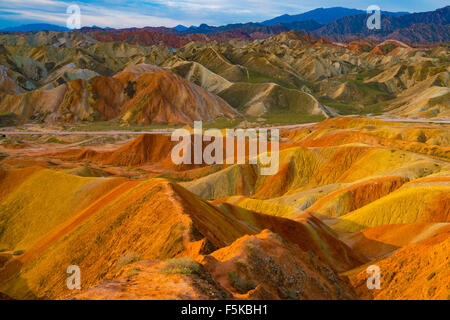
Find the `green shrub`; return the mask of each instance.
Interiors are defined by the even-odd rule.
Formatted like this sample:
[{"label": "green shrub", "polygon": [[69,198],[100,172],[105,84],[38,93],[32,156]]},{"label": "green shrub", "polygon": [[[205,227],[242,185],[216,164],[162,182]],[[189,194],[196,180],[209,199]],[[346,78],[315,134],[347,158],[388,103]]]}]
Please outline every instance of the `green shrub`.
[{"label": "green shrub", "polygon": [[199,264],[190,258],[185,257],[183,258],[178,258],[170,259],[166,261],[164,267],[160,269],[161,272],[165,274],[187,274],[185,275],[194,274],[199,274],[201,270],[201,268]]},{"label": "green shrub", "polygon": [[135,276],[135,275],[139,274],[142,270],[139,268],[131,268],[131,269],[127,271],[126,275],[129,277]]},{"label": "green shrub", "polygon": [[54,136],[53,136],[46,140],[48,141],[45,142],[50,143],[65,144],[69,144],[69,142],[61,140]]},{"label": "green shrub", "polygon": [[138,261],[141,260],[140,256],[136,254],[131,253],[129,254],[128,254],[119,258],[118,263],[117,261],[116,269],[119,270],[125,266],[127,265]]},{"label": "green shrub", "polygon": [[242,294],[246,293],[251,290],[255,289],[257,285],[258,285],[256,281],[252,280],[248,280],[244,277],[240,275],[235,271],[230,271],[228,274],[229,279],[231,286],[235,288],[238,292]]}]

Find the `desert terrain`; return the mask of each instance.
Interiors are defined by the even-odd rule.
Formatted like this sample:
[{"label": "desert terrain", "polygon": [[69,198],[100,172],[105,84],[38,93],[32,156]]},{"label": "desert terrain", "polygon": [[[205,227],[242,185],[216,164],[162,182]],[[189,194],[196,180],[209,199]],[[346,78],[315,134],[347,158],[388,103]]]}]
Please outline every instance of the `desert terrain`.
[{"label": "desert terrain", "polygon": [[[450,298],[450,63],[448,42],[416,43],[398,40],[389,33],[378,39],[319,38],[328,30],[324,27],[317,33],[281,30],[273,34],[253,33],[250,38],[223,31],[213,34],[173,34],[152,30],[113,32],[93,30],[0,34],[0,299],[342,299],[386,300],[409,299],[446,300]],[[204,128],[279,129],[279,170],[273,175],[261,175],[260,164],[173,164],[171,133],[180,127],[192,132],[194,121],[202,121]],[[80,266],[82,290],[69,290],[66,284],[69,265]],[[368,266],[380,267],[380,289],[367,288]]]}]

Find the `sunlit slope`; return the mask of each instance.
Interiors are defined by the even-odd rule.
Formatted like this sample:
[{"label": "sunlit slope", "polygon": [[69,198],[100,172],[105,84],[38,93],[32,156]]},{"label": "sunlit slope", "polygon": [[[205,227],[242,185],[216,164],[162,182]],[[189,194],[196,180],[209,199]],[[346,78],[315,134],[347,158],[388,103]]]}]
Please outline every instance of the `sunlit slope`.
[{"label": "sunlit slope", "polygon": [[277,234],[265,230],[259,234],[240,238],[231,245],[216,251],[205,257],[202,262],[215,280],[236,298],[241,299],[300,299],[304,300],[315,299],[346,299],[353,298],[353,292],[346,282],[341,279],[333,270],[323,264],[321,260],[296,246],[292,246]]},{"label": "sunlit slope", "polygon": [[449,147],[450,133],[446,124],[438,124],[434,125],[418,123],[407,123],[387,121],[356,117],[339,117],[326,120],[307,128],[302,128],[283,131],[282,136],[293,141],[302,141],[316,146],[323,145],[330,145],[343,144],[351,142],[357,142],[400,149],[409,148],[413,151],[424,144],[432,145],[438,147]]},{"label": "sunlit slope", "polygon": [[186,300],[229,299],[233,296],[214,281],[210,275],[201,264],[189,258],[181,258],[164,261],[154,260],[144,260],[133,262],[122,267],[110,279],[102,281],[98,284],[92,287],[75,290],[68,294],[57,298],[64,300]]},{"label": "sunlit slope", "polygon": [[[424,141],[422,142],[415,142],[405,141],[398,139],[387,139],[369,133],[365,133],[353,130],[343,130],[329,133],[322,132],[323,135],[314,139],[313,136],[309,136],[303,140],[299,142],[299,144],[307,147],[316,147],[337,146],[355,143],[356,144],[363,144],[373,146],[379,148],[388,148],[392,150],[406,151],[433,157],[437,159],[447,160],[450,159],[450,148],[436,145],[431,145],[424,142],[429,138],[418,129],[416,141]],[[440,136],[430,141],[431,142],[438,142],[447,140],[447,137]]]},{"label": "sunlit slope", "polygon": [[[30,169],[20,169],[7,172],[1,187],[17,183],[16,187],[10,189],[0,201],[0,229],[4,231],[0,232],[0,248],[8,250],[25,250],[37,240],[58,225],[72,216],[108,191],[124,182],[124,178],[84,178],[51,170],[35,168],[30,175]],[[19,180],[25,175],[24,181]]]},{"label": "sunlit slope", "polygon": [[450,270],[449,265],[450,237],[450,231],[439,234],[431,238],[412,244],[408,245],[396,252],[390,257],[377,261],[373,263],[380,267],[381,275],[381,290],[368,290],[366,285],[367,275],[365,268],[358,268],[346,273],[355,289],[358,296],[364,299],[401,299],[414,300],[429,299],[434,300],[438,299],[445,300],[449,298],[450,292]]},{"label": "sunlit slope", "polygon": [[[198,257],[230,244],[243,235],[260,233],[262,229],[270,229],[279,234],[285,239],[306,251],[312,251],[326,264],[341,271],[354,267],[360,263],[359,257],[355,256],[347,246],[337,239],[329,229],[313,217],[306,215],[295,221],[256,213],[228,205],[217,207],[205,201],[178,185],[163,179],[152,179],[144,181],[123,181],[126,179],[83,178],[65,173],[42,169],[37,172],[19,186],[22,198],[30,202],[31,206],[22,208],[19,222],[15,215],[5,222],[2,241],[7,244],[15,239],[23,239],[12,248],[25,251],[3,263],[0,272],[0,291],[16,298],[55,298],[68,293],[65,282],[67,275],[64,270],[70,265],[77,264],[83,271],[83,286],[91,286],[116,273],[124,260],[162,260],[183,256]],[[42,189],[35,185],[36,181],[46,181],[53,183],[60,196]],[[18,202],[13,200],[14,191],[1,204],[7,209]],[[100,180],[103,188],[97,197],[98,190],[88,186],[100,184]],[[26,222],[26,228],[20,222]],[[65,187],[68,182],[70,188]],[[23,234],[16,237],[19,232]]]},{"label": "sunlit slope", "polygon": [[241,299],[348,299],[355,298],[353,290],[346,279],[342,278],[319,258],[295,245],[289,243],[277,234],[268,230],[264,230],[256,235],[245,235],[229,245],[200,258],[196,261],[189,258],[172,259],[164,261],[153,261],[145,260],[129,264],[116,273],[111,280],[105,280],[94,286],[63,297],[63,299],[224,299],[236,298]]},{"label": "sunlit slope", "polygon": [[448,181],[440,181],[432,183],[427,183],[426,181],[415,183],[413,181],[397,190],[361,208],[351,212],[341,217],[333,226],[334,229],[347,232],[353,232],[372,227],[388,224],[412,223],[421,222],[450,222],[450,186]]},{"label": "sunlit slope", "polygon": [[202,177],[191,182],[181,183],[187,189],[205,199],[211,200],[225,197],[237,194],[247,194],[253,192],[256,180],[258,176],[256,165],[243,165],[241,166],[235,165],[211,174],[205,177]]},{"label": "sunlit slope", "polygon": [[105,165],[128,166],[138,166],[146,164],[153,164],[158,163],[162,166],[172,167],[175,165],[171,162],[170,155],[171,149],[175,146],[176,142],[172,142],[169,135],[163,135],[143,134],[132,140],[124,145],[111,150],[103,151],[99,151],[87,148],[76,148],[62,151],[51,154],[52,157],[71,161],[94,161]]},{"label": "sunlit slope", "polygon": [[[92,161],[100,165],[108,165],[124,167],[132,167],[151,166],[158,169],[158,171],[163,173],[163,177],[170,177],[179,181],[193,180],[197,177],[216,171],[220,168],[230,167],[224,162],[227,162],[227,144],[223,142],[222,146],[223,164],[206,164],[205,162],[195,163],[195,143],[190,144],[190,156],[189,160],[176,165],[172,158],[172,151],[179,142],[176,140],[172,141],[171,134],[142,134],[123,145],[108,149],[79,147],[65,149],[61,151],[47,153],[49,157],[72,162],[88,161]],[[188,138],[193,142],[198,138],[201,142],[202,154],[204,154],[206,149],[211,143],[202,137],[191,134]],[[258,141],[245,139],[245,158],[248,163],[250,143]],[[234,158],[236,162],[238,152],[237,142],[238,138],[228,136],[222,140],[234,139]],[[280,149],[288,148],[296,143],[285,142],[278,145]],[[202,170],[193,170],[208,166],[211,166]],[[269,141],[267,148],[270,150],[271,146]],[[213,136],[212,141],[216,140]]]},{"label": "sunlit slope", "polygon": [[335,183],[317,187],[303,191],[294,191],[291,193],[278,197],[267,200],[290,208],[296,208],[296,210],[304,210],[309,207],[319,199],[349,184],[345,183]]},{"label": "sunlit slope", "polygon": [[[168,181],[156,179],[143,182],[134,182],[129,189],[106,199],[91,212],[80,211],[76,219],[79,225],[72,225],[70,229],[64,224],[57,226],[53,231],[46,235],[16,259],[23,264],[19,272],[0,286],[2,292],[7,292],[16,297],[32,297],[33,294],[40,297],[54,297],[65,292],[65,269],[68,265],[77,264],[82,268],[86,285],[91,285],[116,270],[119,260],[128,254],[149,259],[166,259],[182,254],[196,255],[200,252],[229,244],[241,235],[255,232],[247,226],[225,216],[216,209],[190,193],[180,195],[175,192],[172,185]],[[34,255],[35,249],[40,254]]]},{"label": "sunlit slope", "polygon": [[313,148],[295,147],[279,151],[279,169],[276,174],[268,176],[260,176],[260,168],[256,165],[236,165],[191,182],[183,183],[188,189],[206,199],[217,199],[235,195],[250,195],[255,198],[264,199],[274,198],[331,184],[356,182],[361,179],[377,175],[393,175],[400,176],[406,179],[411,179],[438,172],[448,167],[447,163],[418,155],[409,152],[393,151],[389,149],[355,145],[348,145],[344,146]]},{"label": "sunlit slope", "polygon": [[397,189],[404,183],[408,181],[407,178],[400,176],[385,176],[377,178],[371,178],[358,182],[352,184],[347,187],[344,187],[323,197],[316,201],[313,205],[306,209],[307,212],[333,217],[338,217],[361,207],[388,194]]},{"label": "sunlit slope", "polygon": [[41,167],[27,167],[29,168],[19,169],[7,170],[0,168],[0,199],[4,199],[8,194],[15,190],[18,186],[29,178],[29,176],[33,174],[42,169]]},{"label": "sunlit slope", "polygon": [[335,234],[325,225],[321,221],[306,213],[296,216],[295,220],[279,217],[269,214],[261,214],[236,206],[225,203],[217,205],[220,210],[229,215],[238,221],[243,221],[257,229],[257,230],[268,229],[278,234],[286,240],[307,252],[313,252],[325,262],[338,271],[348,270],[352,265],[359,264],[365,260],[352,253],[349,248],[336,238]]}]

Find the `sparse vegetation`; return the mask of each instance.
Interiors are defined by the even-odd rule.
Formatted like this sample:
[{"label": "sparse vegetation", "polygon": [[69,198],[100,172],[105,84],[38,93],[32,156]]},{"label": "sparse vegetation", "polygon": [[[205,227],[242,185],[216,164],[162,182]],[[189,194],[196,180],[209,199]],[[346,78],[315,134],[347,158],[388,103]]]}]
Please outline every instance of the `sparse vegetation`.
[{"label": "sparse vegetation", "polygon": [[235,271],[230,271],[229,273],[228,271],[228,276],[231,286],[235,288],[239,293],[246,293],[251,290],[255,289],[258,284],[257,282],[253,280],[249,280]]},{"label": "sparse vegetation", "polygon": [[[448,83],[448,42],[427,45],[374,40],[380,35],[376,31],[370,38],[332,43],[295,31],[263,37],[267,30],[281,30],[282,26],[251,26],[252,32],[243,24],[241,30],[207,34],[208,38],[148,30],[116,30],[1,34],[0,99],[0,126],[9,126],[0,137],[0,260],[0,300],[4,293],[15,299],[65,299],[67,294],[65,269],[69,263],[82,267],[83,290],[70,292],[70,298],[231,299],[446,299],[448,278],[450,146],[449,124],[433,122],[450,117]],[[180,127],[190,130],[199,119],[205,129],[281,127],[279,145],[277,173],[269,176],[262,174],[263,158],[257,163],[194,164],[174,164],[170,131]],[[378,264],[382,270],[382,289],[366,291],[367,265]],[[230,33],[238,39],[226,40]]]},{"label": "sparse vegetation", "polygon": [[120,257],[116,265],[116,269],[119,270],[123,268],[125,266],[141,260],[140,256],[138,254],[130,253]]},{"label": "sparse vegetation", "polygon": [[64,144],[68,144],[71,143],[66,141],[56,138],[58,137],[52,136],[45,142],[50,143]]},{"label": "sparse vegetation", "polygon": [[159,271],[166,274],[185,274],[183,275],[199,274],[201,271],[201,266],[191,258],[185,257],[181,257],[183,258],[178,258],[170,259],[166,261],[164,266]]},{"label": "sparse vegetation", "polygon": [[135,276],[139,274],[142,270],[139,268],[132,268],[128,270],[126,274],[129,277]]}]

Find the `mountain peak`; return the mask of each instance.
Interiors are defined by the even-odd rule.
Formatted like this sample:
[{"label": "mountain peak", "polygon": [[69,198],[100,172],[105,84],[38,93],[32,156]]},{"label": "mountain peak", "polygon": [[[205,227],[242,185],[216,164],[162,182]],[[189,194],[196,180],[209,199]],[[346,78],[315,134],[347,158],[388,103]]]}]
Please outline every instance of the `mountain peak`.
[{"label": "mountain peak", "polygon": [[[347,16],[351,16],[360,14],[364,14],[367,12],[364,10],[347,8],[343,7],[332,7],[330,8],[319,8],[308,11],[300,14],[294,15],[285,14],[262,22],[262,24],[267,25],[273,25],[281,23],[288,23],[300,21],[312,20],[318,23],[323,24],[327,24]],[[386,15],[399,16],[399,15],[408,14],[408,12],[391,12],[383,11],[382,13]]]},{"label": "mountain peak", "polygon": [[172,28],[178,31],[184,31],[188,29],[189,28],[183,25],[180,24]]}]

